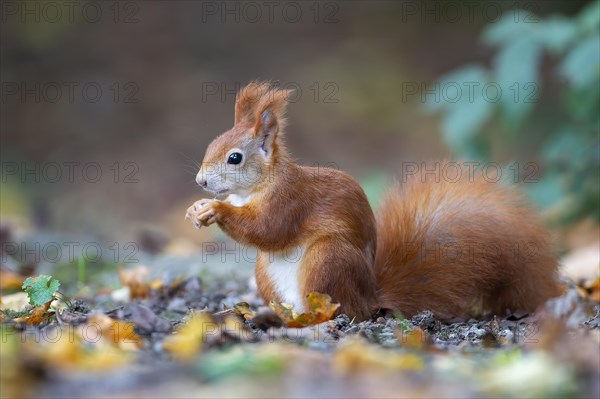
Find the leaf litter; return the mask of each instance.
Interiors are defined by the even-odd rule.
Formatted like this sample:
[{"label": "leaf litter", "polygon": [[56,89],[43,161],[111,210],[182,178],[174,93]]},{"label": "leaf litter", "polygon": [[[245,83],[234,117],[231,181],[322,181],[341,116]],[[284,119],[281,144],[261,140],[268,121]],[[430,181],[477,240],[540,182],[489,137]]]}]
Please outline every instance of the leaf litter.
[{"label": "leaf litter", "polygon": [[[1,363],[15,366],[2,377],[3,390],[50,397],[165,396],[194,392],[193,396],[279,396],[348,397],[446,396],[476,397],[489,396],[588,396],[599,392],[597,377],[600,372],[600,359],[595,355],[600,341],[596,282],[569,284],[566,294],[550,302],[535,315],[511,314],[448,324],[436,319],[431,312],[424,311],[408,319],[399,314],[375,316],[372,320],[357,323],[345,315],[334,315],[338,307],[326,294],[313,293],[307,298],[310,312],[297,314],[287,305],[275,302],[265,307],[244,278],[231,277],[206,285],[199,277],[151,279],[147,268],[138,267],[118,272],[122,288],[72,299],[68,305],[57,306],[58,281],[49,276],[28,279],[22,284],[33,304],[49,299],[40,305],[19,308],[27,314],[16,317],[3,307],[7,296],[2,296],[3,317]],[[115,300],[113,293],[125,287],[130,295]],[[99,383],[98,375],[112,384]]]}]

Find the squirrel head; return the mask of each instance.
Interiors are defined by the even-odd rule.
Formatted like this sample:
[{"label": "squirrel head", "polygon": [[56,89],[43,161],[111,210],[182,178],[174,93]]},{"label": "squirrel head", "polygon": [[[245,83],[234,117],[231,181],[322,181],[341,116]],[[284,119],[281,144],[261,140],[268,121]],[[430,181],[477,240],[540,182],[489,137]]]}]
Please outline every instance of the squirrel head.
[{"label": "squirrel head", "polygon": [[286,100],[291,91],[274,88],[270,82],[252,82],[243,88],[236,97],[234,126],[219,136],[209,144],[195,181],[205,190],[215,195],[235,194],[240,195],[250,195],[267,182],[274,171],[289,159],[282,138],[285,121]]}]

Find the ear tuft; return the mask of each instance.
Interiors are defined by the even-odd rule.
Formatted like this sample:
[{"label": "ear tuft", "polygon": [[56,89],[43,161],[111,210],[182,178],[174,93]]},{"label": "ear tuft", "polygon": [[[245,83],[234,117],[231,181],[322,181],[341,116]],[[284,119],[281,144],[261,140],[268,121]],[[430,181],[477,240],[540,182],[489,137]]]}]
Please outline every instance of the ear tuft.
[{"label": "ear tuft", "polygon": [[274,83],[270,82],[261,82],[255,81],[242,88],[236,97],[235,114],[235,124],[244,123],[248,123],[254,126],[253,137],[261,141],[261,149],[265,155],[272,153],[275,145],[275,140],[278,135],[285,126],[285,114],[288,98],[295,92],[292,90],[282,89],[278,89]]},{"label": "ear tuft", "polygon": [[286,90],[272,89],[261,98],[256,108],[255,136],[260,135],[263,130],[267,129],[276,128],[276,130],[281,130],[285,125],[285,115],[287,104],[287,99],[291,92],[290,90]]},{"label": "ear tuft", "polygon": [[265,82],[253,81],[240,90],[236,97],[234,124],[238,124],[245,119],[252,123],[256,123],[254,122],[256,108],[262,97],[270,91],[271,86],[271,82]]}]

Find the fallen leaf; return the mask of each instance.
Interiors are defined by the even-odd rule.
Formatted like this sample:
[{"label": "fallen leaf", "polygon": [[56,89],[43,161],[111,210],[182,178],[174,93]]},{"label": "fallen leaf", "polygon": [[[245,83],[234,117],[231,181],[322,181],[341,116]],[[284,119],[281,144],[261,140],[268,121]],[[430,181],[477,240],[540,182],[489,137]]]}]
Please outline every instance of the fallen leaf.
[{"label": "fallen leaf", "polygon": [[119,269],[119,278],[121,283],[124,287],[128,287],[130,291],[131,298],[142,298],[147,296],[150,289],[149,283],[144,282],[149,274],[149,269],[145,266],[139,265],[134,268],[130,269]]},{"label": "fallen leaf", "polygon": [[46,313],[52,301],[50,301],[40,306],[36,307],[31,311],[29,315],[20,317],[13,320],[17,323],[24,323],[28,325],[37,325],[41,323],[47,317]]},{"label": "fallen leaf", "polygon": [[174,357],[181,361],[186,362],[192,360],[201,349],[204,342],[206,334],[215,331],[217,327],[208,313],[202,312],[194,312],[187,322],[177,329],[174,335],[167,337],[164,341],[163,345],[166,350],[172,353]]},{"label": "fallen leaf", "polygon": [[236,314],[245,319],[246,320],[250,320],[255,316],[255,312],[250,309],[250,305],[246,302],[240,302],[233,307]]},{"label": "fallen leaf", "polygon": [[[98,333],[103,338],[122,349],[129,350],[134,350],[142,347],[143,343],[140,337],[134,331],[135,324],[129,322],[112,319],[112,318],[102,313],[94,313],[88,320],[87,324],[88,328],[92,326],[98,329],[92,332],[91,329],[89,333],[93,335],[95,340]],[[89,337],[82,337],[85,339]]]},{"label": "fallen leaf", "polygon": [[600,302],[600,277],[592,281],[587,283],[585,286],[586,289],[589,293],[589,299],[593,301]]},{"label": "fallen leaf", "polygon": [[21,287],[26,278],[27,277],[11,271],[10,270],[0,269],[0,290],[13,289],[21,289]]},{"label": "fallen leaf", "polygon": [[334,315],[340,304],[332,304],[330,295],[313,292],[308,295],[307,299],[309,307],[309,312],[297,314],[293,312],[292,308],[274,300],[270,304],[270,306],[277,315],[286,323],[288,328],[300,328],[321,323],[330,320]]},{"label": "fallen leaf", "polygon": [[379,372],[382,370],[421,371],[424,367],[424,359],[413,353],[395,353],[391,351],[369,343],[361,339],[352,338],[346,341],[333,355],[333,364],[335,369],[339,372],[344,373],[348,373],[368,371],[375,371]]},{"label": "fallen leaf", "polygon": [[29,358],[33,358],[50,369],[75,370],[108,371],[114,371],[115,367],[127,364],[133,359],[130,354],[111,344],[106,344],[104,340],[95,340],[91,342],[85,337],[86,329],[82,325],[75,334],[72,329],[63,329],[59,328],[52,332],[47,332],[44,336],[52,337],[52,340],[26,340],[23,347]]},{"label": "fallen leaf", "polygon": [[164,283],[163,283],[162,279],[156,279],[152,281],[148,284],[148,285],[151,290],[158,290],[163,287]]},{"label": "fallen leaf", "polygon": [[201,358],[197,365],[196,369],[201,373],[202,377],[210,381],[242,375],[243,376],[271,376],[276,375],[284,371],[290,357],[286,352],[287,347],[279,345],[251,346],[240,346],[239,345],[227,349],[223,351],[211,351]]},{"label": "fallen leaf", "polygon": [[24,398],[32,395],[28,388],[31,386],[31,375],[24,367],[24,360],[20,349],[22,340],[17,331],[9,326],[1,326],[0,331],[0,396],[4,398]]},{"label": "fallen leaf", "polygon": [[157,315],[149,308],[140,304],[133,304],[128,306],[131,315],[128,319],[135,324],[139,332],[143,334],[150,334],[154,332],[169,332],[171,329],[171,324],[168,320]]},{"label": "fallen leaf", "polygon": [[286,305],[275,300],[272,300],[269,306],[284,322],[286,322],[294,319],[295,317],[291,306]]},{"label": "fallen leaf", "polygon": [[427,338],[426,334],[422,329],[418,328],[407,330],[402,330],[398,329],[393,332],[401,345],[406,347],[418,349],[422,349],[427,343]]}]

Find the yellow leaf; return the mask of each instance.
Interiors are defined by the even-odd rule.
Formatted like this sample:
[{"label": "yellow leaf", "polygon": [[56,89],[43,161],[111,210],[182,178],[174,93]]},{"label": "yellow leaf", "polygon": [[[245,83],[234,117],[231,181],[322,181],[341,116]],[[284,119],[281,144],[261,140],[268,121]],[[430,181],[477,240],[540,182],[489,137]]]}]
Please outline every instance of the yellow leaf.
[{"label": "yellow leaf", "polygon": [[333,360],[334,368],[338,371],[343,373],[369,371],[397,370],[404,371],[421,371],[424,367],[424,362],[422,358],[415,354],[411,353],[395,353],[389,350],[368,343],[360,339],[350,339],[334,353]]},{"label": "yellow leaf", "polygon": [[130,269],[119,269],[119,275],[120,281],[122,285],[129,288],[131,294],[131,298],[142,298],[147,296],[150,288],[148,283],[145,282],[145,280],[149,274],[148,268],[142,265],[139,265],[134,268]]},{"label": "yellow leaf", "polygon": [[172,353],[174,357],[181,361],[186,362],[192,360],[201,349],[206,336],[207,332],[215,331],[216,325],[209,314],[204,312],[195,312],[186,323],[179,327],[174,334],[165,339],[163,345],[165,349]]},{"label": "yellow leaf", "polygon": [[28,355],[48,367],[66,370],[114,371],[114,367],[126,364],[130,362],[132,358],[129,354],[120,350],[112,344],[106,345],[101,344],[102,340],[92,343],[85,336],[85,328],[81,328],[76,335],[72,329],[57,329],[56,332],[40,342],[34,341],[25,341],[24,348]]},{"label": "yellow leaf", "polygon": [[292,307],[284,304],[276,300],[272,300],[270,304],[269,305],[272,310],[284,321],[286,322],[294,319],[295,317],[293,310],[292,312]]},{"label": "yellow leaf", "polygon": [[590,292],[589,299],[593,301],[600,302],[600,277],[592,281],[587,284],[586,285],[586,289]]},{"label": "yellow leaf", "polygon": [[93,326],[97,329],[93,334],[99,333],[105,339],[122,349],[133,350],[143,347],[143,343],[140,337],[134,331],[135,324],[129,322],[121,321],[113,319],[106,315],[101,313],[94,314],[88,319],[87,326]]},{"label": "yellow leaf", "polygon": [[152,290],[158,290],[164,286],[162,279],[155,279],[148,284],[148,287]]},{"label": "yellow leaf", "polygon": [[0,290],[11,289],[21,289],[23,283],[26,277],[11,271],[0,269]]},{"label": "yellow leaf", "polygon": [[400,344],[407,347],[418,349],[422,349],[427,343],[427,337],[424,331],[419,328],[406,331],[398,330],[393,331]]},{"label": "yellow leaf", "polygon": [[7,398],[13,397],[18,398],[32,397],[33,393],[29,389],[32,385],[31,378],[33,374],[24,368],[26,361],[23,357],[20,348],[22,339],[18,332],[8,326],[1,326],[0,331],[0,397]]},{"label": "yellow leaf", "polygon": [[255,312],[250,309],[250,305],[246,302],[240,302],[233,307],[236,314],[242,317],[246,320],[250,320],[254,317],[255,313]]},{"label": "yellow leaf", "polygon": [[313,292],[308,295],[307,299],[309,307],[309,312],[297,314],[289,307],[275,300],[270,303],[270,306],[277,315],[286,323],[288,328],[300,328],[321,323],[330,320],[334,315],[340,304],[332,304],[330,295]]},{"label": "yellow leaf", "polygon": [[114,370],[115,367],[122,366],[128,364],[132,359],[131,353],[125,352],[114,346],[107,346],[109,347],[97,348],[91,351],[81,358],[80,363],[73,366],[85,368],[89,370],[106,371]]}]

